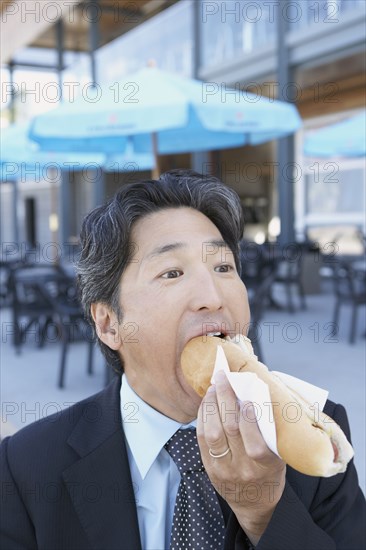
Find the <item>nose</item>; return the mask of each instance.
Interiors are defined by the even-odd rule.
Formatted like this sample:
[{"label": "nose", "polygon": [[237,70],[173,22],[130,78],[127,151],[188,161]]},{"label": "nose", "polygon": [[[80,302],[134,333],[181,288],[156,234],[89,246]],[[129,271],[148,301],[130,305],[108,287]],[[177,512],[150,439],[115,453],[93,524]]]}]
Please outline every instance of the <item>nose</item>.
[{"label": "nose", "polygon": [[197,276],[196,276],[192,282],[191,297],[190,304],[192,310],[197,311],[201,310],[216,311],[222,308],[224,303],[222,291],[218,280],[215,280],[214,275],[207,271],[203,271]]}]

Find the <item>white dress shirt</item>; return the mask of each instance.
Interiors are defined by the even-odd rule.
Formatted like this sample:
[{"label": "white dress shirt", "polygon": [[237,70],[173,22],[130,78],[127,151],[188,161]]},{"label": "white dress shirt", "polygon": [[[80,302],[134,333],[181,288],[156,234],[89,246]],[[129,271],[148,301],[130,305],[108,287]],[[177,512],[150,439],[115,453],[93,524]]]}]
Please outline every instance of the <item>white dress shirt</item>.
[{"label": "white dress shirt", "polygon": [[127,378],[123,374],[120,393],[122,422],[127,444],[127,450],[136,503],[142,550],[165,550],[169,548],[174,507],[180,479],[179,471],[169,454],[164,448],[165,444],[176,431],[181,428],[196,427],[196,420],[187,425],[183,425],[157,411],[141,399],[128,384]]}]

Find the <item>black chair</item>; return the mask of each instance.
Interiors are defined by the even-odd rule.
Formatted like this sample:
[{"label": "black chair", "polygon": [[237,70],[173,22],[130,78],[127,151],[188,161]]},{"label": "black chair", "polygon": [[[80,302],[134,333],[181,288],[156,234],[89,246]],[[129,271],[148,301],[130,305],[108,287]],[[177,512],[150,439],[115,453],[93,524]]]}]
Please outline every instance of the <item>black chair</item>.
[{"label": "black chair", "polygon": [[18,256],[10,259],[3,256],[2,258],[0,255],[0,308],[2,307],[6,308],[12,306],[13,297],[12,282],[10,278],[15,269],[18,269],[29,266],[28,265],[25,260]]},{"label": "black chair", "polygon": [[332,266],[333,272],[333,278],[335,297],[336,298],[333,317],[334,334],[338,334],[340,309],[343,304],[347,304],[351,305],[351,321],[349,337],[349,343],[354,344],[356,337],[357,314],[359,306],[366,305],[366,285],[365,270],[357,270],[352,263],[348,263],[344,261],[340,261]]},{"label": "black chair", "polygon": [[306,305],[305,294],[302,279],[302,273],[303,257],[306,250],[300,245],[297,244],[282,248],[281,258],[278,262],[276,275],[274,281],[276,284],[280,284],[284,286],[287,300],[287,308],[290,313],[295,313],[294,300],[294,291],[298,293],[301,308],[306,310]]},{"label": "black chair", "polygon": [[271,305],[271,291],[277,269],[276,258],[267,247],[251,242],[242,241],[241,246],[241,277],[247,289],[251,314],[251,320],[248,335],[252,342],[253,348],[255,353],[262,362],[263,360],[263,353],[260,341],[260,322],[267,306]]},{"label": "black chair", "polygon": [[0,308],[9,306],[11,303],[10,297],[9,280],[11,269],[10,271],[10,266],[5,263],[0,261]]},{"label": "black chair", "polygon": [[45,297],[41,290],[43,278],[49,276],[52,270],[49,265],[39,266],[16,265],[10,268],[10,274],[8,280],[8,293],[11,305],[13,326],[13,343],[17,353],[19,353],[27,335],[33,327],[34,333],[34,339],[40,348],[43,346],[46,338],[47,329],[53,318],[53,306],[47,297]]},{"label": "black chair", "polygon": [[75,278],[64,274],[55,278],[49,277],[45,282],[43,289],[43,293],[52,304],[53,310],[53,319],[57,327],[61,343],[61,356],[59,370],[58,385],[59,389],[64,387],[67,354],[71,343],[78,340],[88,342],[87,368],[87,372],[90,376],[93,372],[93,353],[95,341],[92,329],[86,320],[78,297],[78,293]]}]

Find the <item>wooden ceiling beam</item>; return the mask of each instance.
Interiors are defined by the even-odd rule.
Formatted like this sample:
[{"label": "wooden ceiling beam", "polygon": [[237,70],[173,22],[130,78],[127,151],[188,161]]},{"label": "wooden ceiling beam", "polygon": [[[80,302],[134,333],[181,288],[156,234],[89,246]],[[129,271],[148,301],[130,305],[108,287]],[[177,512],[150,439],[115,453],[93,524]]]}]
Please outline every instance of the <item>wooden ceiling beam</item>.
[{"label": "wooden ceiling beam", "polygon": [[34,0],[15,0],[2,6],[1,17],[2,36],[0,54],[0,63],[4,64],[10,62],[15,53],[22,48],[32,43],[37,37],[55,24],[59,18],[63,18],[70,19],[74,14],[74,8],[81,0],[55,0],[51,3]]},{"label": "wooden ceiling beam", "polygon": [[90,48],[90,40],[89,35],[90,23],[93,17],[97,17],[99,25],[99,36],[98,47],[103,46],[143,22],[157,12],[175,3],[178,0],[102,0],[54,0],[50,3],[37,0],[0,0],[0,5],[2,9],[2,46],[0,54],[0,63],[9,63],[16,52],[26,46],[37,48],[56,49],[57,45],[56,39],[55,26],[57,19],[56,15],[62,16],[64,25],[64,47],[65,51],[89,52]]}]

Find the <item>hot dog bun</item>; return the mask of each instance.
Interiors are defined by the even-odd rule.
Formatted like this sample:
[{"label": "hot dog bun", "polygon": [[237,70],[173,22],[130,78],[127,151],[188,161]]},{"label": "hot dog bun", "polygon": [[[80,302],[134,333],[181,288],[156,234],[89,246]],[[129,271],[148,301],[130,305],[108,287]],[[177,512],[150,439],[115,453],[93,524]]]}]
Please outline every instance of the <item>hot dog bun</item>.
[{"label": "hot dog bun", "polygon": [[[282,459],[291,467],[304,474],[312,476],[328,477],[345,471],[348,463],[353,456],[353,450],[341,428],[328,416],[314,408],[295,392],[291,390],[261,362],[255,356],[248,338],[238,334],[233,340],[228,338],[224,339],[213,336],[203,336],[192,339],[184,348],[181,359],[181,366],[185,377],[194,390],[203,398],[209,386],[216,358],[217,346],[221,345],[225,353],[231,371],[254,373],[269,386],[277,437],[277,448]],[[286,414],[291,406],[297,406],[296,422]]]}]

